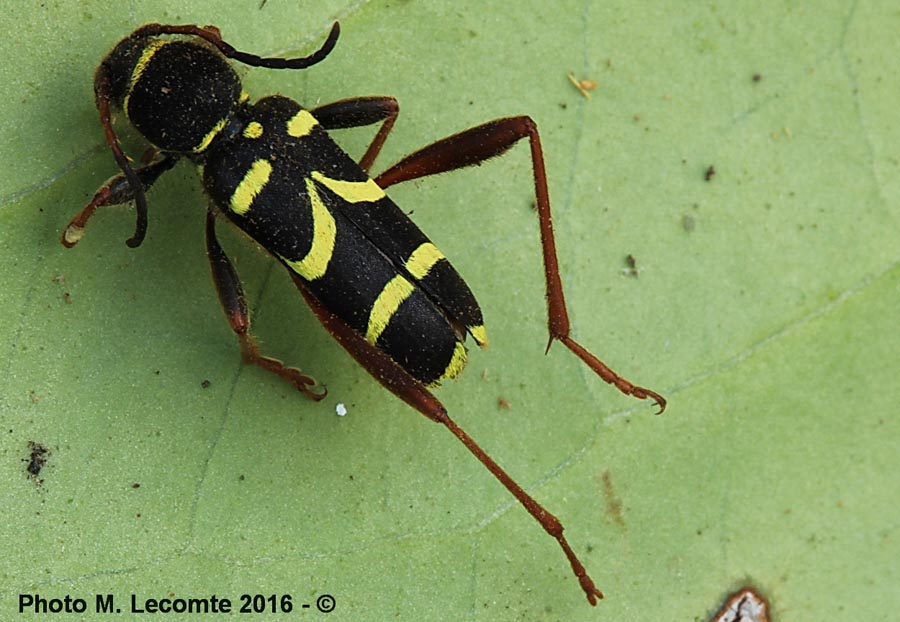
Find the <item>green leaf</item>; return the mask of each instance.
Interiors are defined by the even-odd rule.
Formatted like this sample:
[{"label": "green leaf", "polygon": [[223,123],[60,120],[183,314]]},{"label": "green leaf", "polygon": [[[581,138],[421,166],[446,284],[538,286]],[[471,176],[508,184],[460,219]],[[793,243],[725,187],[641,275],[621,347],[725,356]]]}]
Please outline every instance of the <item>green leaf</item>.
[{"label": "green leaf", "polygon": [[[295,611],[259,619],[306,620],[321,593],[335,596],[333,619],[498,620],[708,620],[729,592],[753,584],[770,600],[776,620],[888,620],[897,607],[900,334],[896,312],[900,286],[900,125],[896,124],[898,12],[876,3],[636,6],[631,3],[328,2],[154,2],[22,3],[1,15],[0,255],[6,268],[1,291],[0,474],[0,618],[48,619],[17,610],[19,594],[86,598],[91,621],[96,594],[114,594],[125,620],[130,598],[192,597],[291,594]],[[527,147],[478,168],[399,186],[391,193],[466,276],[485,310],[492,347],[472,354],[466,374],[438,393],[451,414],[508,472],[564,523],[568,539],[608,598],[590,609],[557,546],[457,440],[380,388],[321,329],[282,270],[235,232],[224,240],[247,286],[262,347],[326,382],[330,396],[316,405],[256,368],[244,367],[210,285],[202,238],[204,199],[192,168],[180,164],[150,191],[150,230],[141,249],[124,247],[135,221],[128,207],[100,211],[75,250],[62,249],[58,233],[114,170],[92,103],[92,72],[105,51],[142,22],[215,23],[236,48],[262,54],[305,54],[319,44],[337,17],[343,34],[329,60],[304,72],[246,69],[245,85],[254,97],[279,91],[309,106],[357,95],[394,94],[403,110],[377,166],[451,133],[503,115],[531,114],[542,132],[561,267],[576,338],[628,378],[669,398],[664,416],[607,386],[557,344],[547,357],[543,283]],[[26,472],[30,440],[50,449],[39,483]],[[373,128],[339,133],[350,153],[362,153]],[[567,73],[599,83],[587,100],[568,82]],[[141,144],[129,133],[128,148],[138,158]]]}]

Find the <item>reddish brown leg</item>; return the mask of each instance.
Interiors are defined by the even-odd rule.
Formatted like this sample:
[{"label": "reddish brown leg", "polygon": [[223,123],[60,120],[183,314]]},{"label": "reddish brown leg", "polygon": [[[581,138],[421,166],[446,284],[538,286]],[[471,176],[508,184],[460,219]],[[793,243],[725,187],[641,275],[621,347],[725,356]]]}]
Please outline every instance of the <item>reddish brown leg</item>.
[{"label": "reddish brown leg", "polygon": [[408,156],[374,179],[382,189],[406,181],[481,163],[503,153],[519,140],[527,137],[530,144],[544,263],[548,312],[549,348],[553,340],[559,340],[593,370],[602,380],[613,385],[623,393],[641,399],[652,398],[659,407],[658,415],[665,410],[666,400],[656,392],[633,384],[616,373],[570,336],[570,326],[559,272],[544,162],[539,135],[534,121],[530,117],[522,116],[496,120],[438,141]]},{"label": "reddish brown leg", "polygon": [[386,139],[394,124],[399,113],[399,107],[397,101],[392,97],[360,97],[335,102],[318,107],[312,110],[312,114],[325,130],[343,129],[364,126],[382,122],[382,125],[359,163],[360,167],[367,172],[380,152]]},{"label": "reddish brown leg", "polygon": [[[131,189],[136,209],[136,221],[135,232],[125,243],[133,249],[141,244],[146,234],[147,226],[147,205],[144,187],[139,176],[132,167],[122,148],[112,123],[111,114],[110,79],[106,65],[101,65],[95,76],[95,102],[99,113],[107,144]],[[92,201],[68,226],[62,238],[65,245],[67,237],[73,246],[80,238],[85,224],[97,206]]]},{"label": "reddish brown leg", "polygon": [[[61,237],[62,244],[67,248],[71,248],[81,239],[87,222],[98,207],[120,204],[135,200],[136,194],[130,178],[123,172],[109,179],[95,194],[93,198],[68,224]],[[173,167],[179,158],[171,155],[160,156],[156,153],[156,159],[152,159],[149,163],[133,171],[137,179],[142,192],[147,190],[163,173]]]},{"label": "reddish brown leg", "polygon": [[218,242],[215,231],[215,214],[211,207],[207,212],[206,227],[206,236],[207,252],[218,296],[232,329],[239,338],[243,360],[247,363],[257,365],[279,376],[293,385],[310,398],[319,401],[327,395],[327,389],[317,392],[312,390],[317,384],[314,379],[302,373],[296,368],[288,367],[281,361],[262,355],[250,331],[250,321],[249,312],[240,280],[234,267]]},{"label": "reddish brown leg", "polygon": [[307,289],[300,279],[292,275],[299,290],[324,326],[358,363],[362,366],[388,390],[431,420],[442,424],[462,442],[466,447],[515,497],[544,529],[561,546],[582,589],[593,606],[603,596],[566,540],[562,523],[516,483],[472,438],[449,417],[445,408],[427,389],[381,351],[371,345],[339,318],[326,309]]}]

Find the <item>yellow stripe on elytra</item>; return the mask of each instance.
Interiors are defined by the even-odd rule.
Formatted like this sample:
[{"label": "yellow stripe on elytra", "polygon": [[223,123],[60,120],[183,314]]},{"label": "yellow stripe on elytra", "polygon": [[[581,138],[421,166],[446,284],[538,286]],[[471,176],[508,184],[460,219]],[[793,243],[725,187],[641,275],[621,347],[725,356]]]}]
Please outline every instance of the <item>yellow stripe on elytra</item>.
[{"label": "yellow stripe on elytra", "polygon": [[213,140],[222,130],[225,127],[227,119],[222,117],[200,142],[197,146],[191,150],[195,153],[199,153],[205,150]]},{"label": "yellow stripe on elytra", "polygon": [[272,171],[272,166],[267,160],[259,159],[253,163],[233,193],[230,200],[230,209],[234,212],[240,215],[246,214],[250,209],[254,200],[268,182],[270,176]]},{"label": "yellow stripe on elytra", "polygon": [[413,284],[401,275],[396,275],[386,284],[374,302],[368,318],[368,324],[365,338],[371,344],[375,344],[382,333],[387,327],[392,317],[403,303],[414,291]]},{"label": "yellow stripe on elytra", "polygon": [[371,178],[364,181],[349,181],[330,178],[317,171],[312,171],[312,178],[321,183],[343,199],[351,203],[370,202],[377,201],[385,197],[384,190],[377,185]]},{"label": "yellow stripe on elytra", "polygon": [[456,342],[451,359],[442,375],[430,385],[435,386],[439,385],[441,381],[456,378],[465,367],[467,359],[466,350],[464,346],[461,342]]},{"label": "yellow stripe on elytra", "polygon": [[291,136],[297,138],[301,138],[309,134],[318,123],[309,111],[302,109],[292,117],[287,123],[287,133]]},{"label": "yellow stripe on elytra", "polygon": [[242,133],[243,137],[250,139],[256,139],[262,136],[264,132],[264,128],[259,122],[255,121],[251,121],[244,129]]},{"label": "yellow stripe on elytra", "polygon": [[468,331],[476,342],[481,348],[486,348],[488,345],[488,339],[484,325],[479,325],[475,326],[467,326]]},{"label": "yellow stripe on elytra", "polygon": [[310,249],[305,257],[300,260],[292,260],[284,259],[286,263],[302,277],[308,281],[312,281],[324,275],[326,271],[334,250],[337,229],[334,218],[325,205],[318,193],[314,181],[308,178],[305,180],[311,207],[313,220],[313,238]]},{"label": "yellow stripe on elytra", "polygon": [[125,96],[123,104],[123,109],[127,115],[130,98],[132,91],[149,64],[152,58],[160,48],[171,42],[162,40],[157,39],[149,43],[143,50],[134,68],[130,77],[128,89]]},{"label": "yellow stripe on elytra", "polygon": [[427,242],[418,246],[411,254],[405,263],[405,267],[412,277],[418,280],[424,279],[436,263],[446,258],[435,245],[429,242]]}]

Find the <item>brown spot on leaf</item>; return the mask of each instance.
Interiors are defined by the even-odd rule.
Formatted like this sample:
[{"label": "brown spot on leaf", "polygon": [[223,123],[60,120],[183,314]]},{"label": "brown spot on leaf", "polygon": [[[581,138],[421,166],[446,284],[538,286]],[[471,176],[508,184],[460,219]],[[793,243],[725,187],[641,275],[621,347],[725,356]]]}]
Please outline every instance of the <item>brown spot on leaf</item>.
[{"label": "brown spot on leaf", "polygon": [[624,519],[621,499],[617,496],[614,488],[610,471],[606,470],[602,474],[600,478],[604,497],[606,504],[606,512],[616,525],[623,530],[627,530],[627,526]]}]

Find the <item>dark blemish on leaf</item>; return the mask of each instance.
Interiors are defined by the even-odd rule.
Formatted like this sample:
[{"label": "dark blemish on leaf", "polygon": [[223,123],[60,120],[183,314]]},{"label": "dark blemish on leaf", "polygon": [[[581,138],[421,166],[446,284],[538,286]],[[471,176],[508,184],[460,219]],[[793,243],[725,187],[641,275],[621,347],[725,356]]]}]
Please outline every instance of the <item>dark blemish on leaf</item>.
[{"label": "dark blemish on leaf", "polygon": [[714,165],[709,165],[709,166],[706,170],[705,175],[705,179],[707,182],[711,181],[714,176],[715,176],[716,172]]},{"label": "dark blemish on leaf", "polygon": [[42,485],[44,480],[39,476],[46,464],[51,452],[41,444],[34,441],[28,441],[27,445],[29,450],[29,456],[22,461],[27,463],[26,470],[28,475],[38,486]]},{"label": "dark blemish on leaf", "polygon": [[623,271],[623,274],[636,278],[639,276],[639,271],[637,267],[636,258],[632,254],[628,254],[625,258],[625,263],[626,267]]},{"label": "dark blemish on leaf", "polygon": [[211,385],[211,381],[207,379],[204,379],[200,384],[201,388],[206,389],[210,387]]}]

